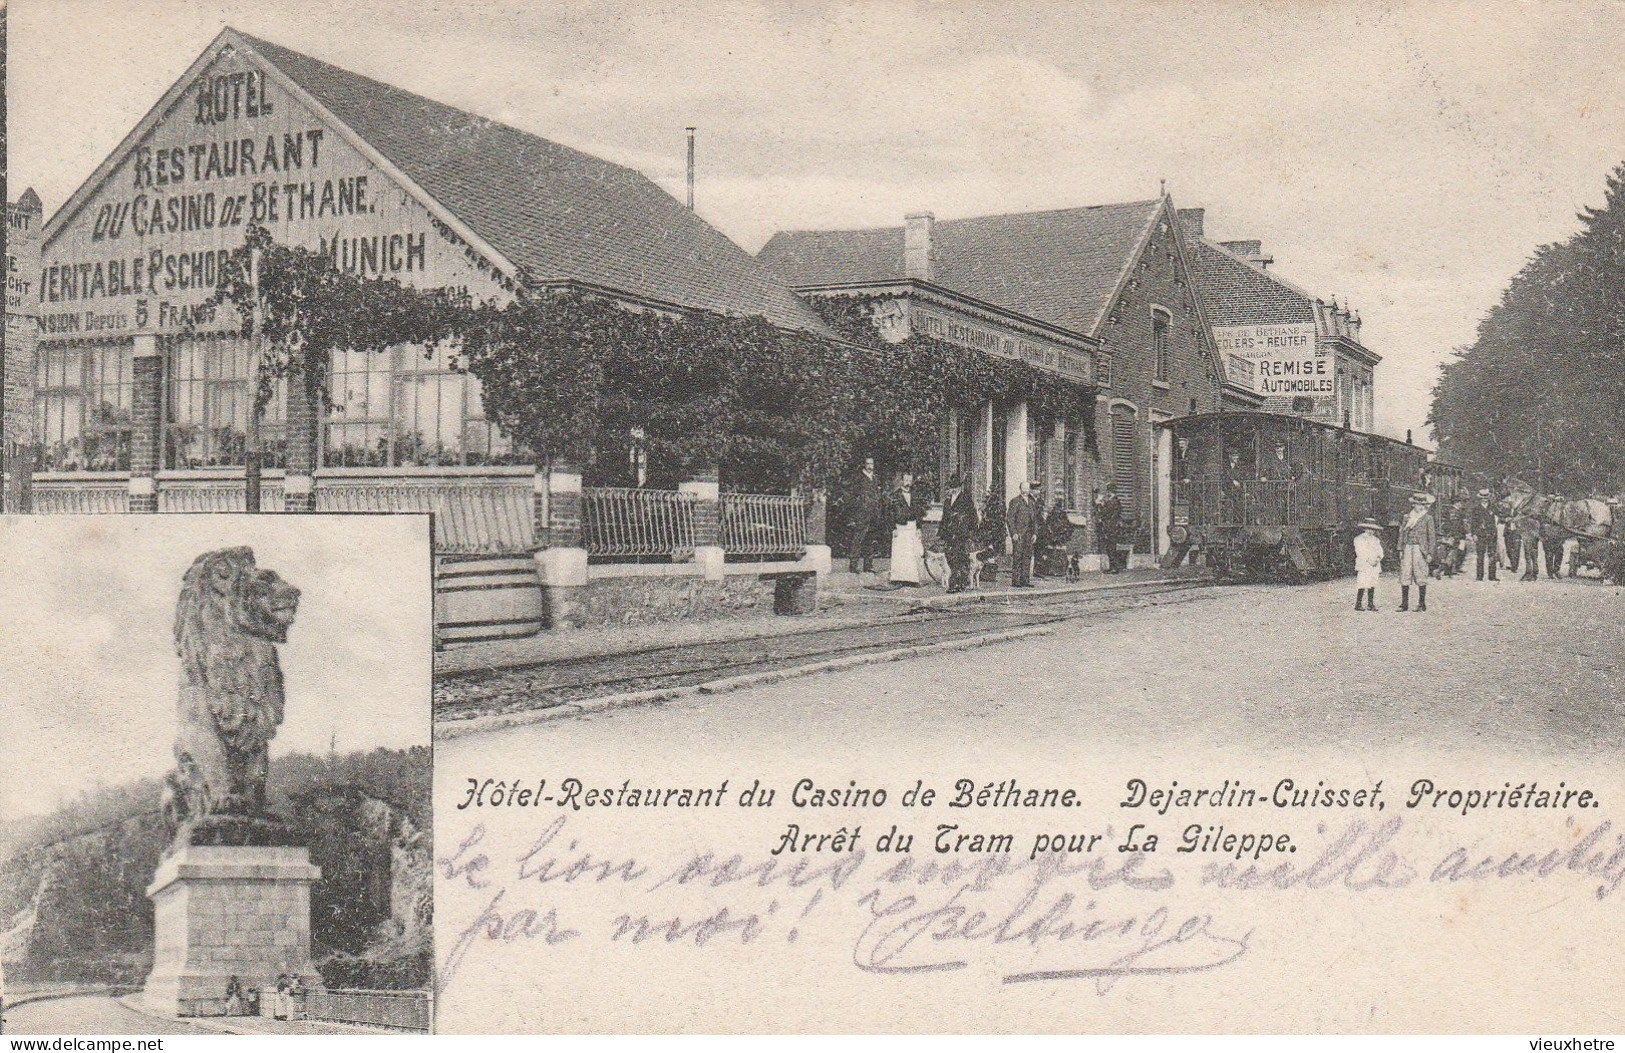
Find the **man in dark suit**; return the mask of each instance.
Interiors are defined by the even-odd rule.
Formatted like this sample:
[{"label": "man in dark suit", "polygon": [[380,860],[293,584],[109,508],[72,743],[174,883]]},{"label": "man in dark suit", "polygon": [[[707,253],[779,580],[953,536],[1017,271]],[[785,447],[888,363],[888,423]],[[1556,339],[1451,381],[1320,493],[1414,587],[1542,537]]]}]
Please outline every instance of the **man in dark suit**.
[{"label": "man in dark suit", "polygon": [[1108,573],[1117,573],[1121,569],[1119,565],[1120,555],[1118,543],[1122,525],[1122,504],[1115,492],[1115,483],[1107,482],[1104,496],[1100,500],[1096,510],[1097,534],[1100,548],[1107,559],[1107,565],[1104,569]]},{"label": "man in dark suit", "polygon": [[968,585],[972,543],[979,526],[979,519],[974,499],[965,485],[962,476],[956,473],[949,478],[948,486],[943,495],[943,514],[938,533],[944,548],[950,570],[947,593],[961,593]]},{"label": "man in dark suit", "polygon": [[861,568],[866,573],[873,571],[873,547],[878,536],[889,536],[890,528],[886,522],[884,494],[875,472],[874,457],[866,457],[861,470],[854,478],[849,488],[847,500],[849,523],[851,530],[851,548],[849,554],[849,571],[857,574]]},{"label": "man in dark suit", "polygon": [[1012,582],[1013,587],[1032,587],[1031,577],[1034,545],[1040,524],[1041,514],[1038,498],[1029,484],[1023,483],[1018,493],[1009,503],[1007,510],[1007,521],[1013,549]]},{"label": "man in dark suit", "polygon": [[1498,548],[1498,520],[1490,489],[1481,489],[1477,495],[1477,501],[1471,512],[1470,529],[1475,541],[1476,580],[1485,580],[1486,559],[1488,564],[1488,576],[1490,581],[1497,581],[1499,561]]}]

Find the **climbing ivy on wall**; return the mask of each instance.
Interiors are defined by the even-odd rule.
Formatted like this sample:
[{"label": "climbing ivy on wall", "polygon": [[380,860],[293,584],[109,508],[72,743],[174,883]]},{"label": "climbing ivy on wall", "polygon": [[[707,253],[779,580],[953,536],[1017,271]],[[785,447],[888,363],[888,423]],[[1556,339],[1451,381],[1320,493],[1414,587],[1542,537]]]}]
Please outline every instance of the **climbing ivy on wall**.
[{"label": "climbing ivy on wall", "polygon": [[633,309],[600,295],[519,287],[510,303],[476,302],[452,290],[413,290],[392,279],[347,275],[321,253],[276,243],[265,230],[254,227],[223,269],[213,301],[239,310],[246,335],[258,330],[265,338],[258,392],[267,400],[278,378],[298,375],[314,391],[324,391],[329,358],[334,351],[377,352],[396,345],[452,347],[456,366],[480,380],[486,414],[520,446],[543,458],[568,458],[597,481],[614,482],[636,442],[647,460],[649,485],[673,485],[688,469],[715,464],[727,488],[777,492],[801,483],[826,484],[869,454],[888,468],[934,477],[942,428],[952,407],[970,410],[986,400],[1026,401],[1037,416],[1093,423],[1093,392],[1028,366],[920,336],[888,345],[871,321],[879,297],[824,298],[811,304],[837,338],[780,329],[761,318]]},{"label": "climbing ivy on wall", "polygon": [[325,398],[327,373],[332,353],[343,350],[377,352],[396,345],[428,346],[443,338],[458,316],[467,312],[466,302],[448,290],[414,290],[391,278],[370,278],[338,270],[327,255],[301,247],[277,243],[264,227],[249,226],[243,245],[228,255],[221,267],[216,289],[204,306],[211,308],[230,307],[239,313],[244,337],[261,336],[256,396],[256,409],[264,410],[279,379],[300,380],[310,392]]},{"label": "climbing ivy on wall", "polygon": [[829,326],[843,337],[880,350],[881,362],[856,380],[880,388],[868,408],[866,438],[871,452],[906,451],[905,464],[919,473],[934,474],[940,433],[949,409],[972,410],[987,401],[1010,403],[1025,401],[1036,419],[1069,420],[1092,432],[1095,389],[1063,380],[1020,361],[1000,358],[917,334],[897,344],[885,344],[872,324],[875,308],[887,299],[878,295],[818,299],[812,306]]}]

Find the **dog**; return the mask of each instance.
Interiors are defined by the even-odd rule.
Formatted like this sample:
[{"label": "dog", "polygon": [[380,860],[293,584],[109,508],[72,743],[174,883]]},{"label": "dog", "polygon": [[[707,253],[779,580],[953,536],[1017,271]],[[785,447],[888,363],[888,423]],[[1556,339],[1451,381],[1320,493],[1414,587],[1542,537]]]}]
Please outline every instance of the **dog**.
[{"label": "dog", "polygon": [[[927,572],[933,581],[944,586],[948,583],[951,573],[945,552],[938,550],[926,550],[925,559]],[[992,566],[996,569],[996,563],[986,558],[993,550],[970,551],[969,560],[967,589],[979,588],[985,568]]]}]

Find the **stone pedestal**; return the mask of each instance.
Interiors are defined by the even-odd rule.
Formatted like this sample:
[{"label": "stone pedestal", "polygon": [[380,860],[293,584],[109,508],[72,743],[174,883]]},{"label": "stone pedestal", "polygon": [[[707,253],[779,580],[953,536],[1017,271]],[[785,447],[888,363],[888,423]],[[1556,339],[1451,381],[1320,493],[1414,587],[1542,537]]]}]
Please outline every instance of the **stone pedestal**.
[{"label": "stone pedestal", "polygon": [[223,1015],[229,978],[236,975],[244,990],[260,989],[266,1002],[273,996],[278,975],[296,976],[306,990],[321,988],[322,982],[310,959],[310,891],[321,870],[310,863],[307,848],[222,845],[183,845],[161,862],[147,893],[155,908],[155,960],[141,998],[153,1011],[179,1016]]}]

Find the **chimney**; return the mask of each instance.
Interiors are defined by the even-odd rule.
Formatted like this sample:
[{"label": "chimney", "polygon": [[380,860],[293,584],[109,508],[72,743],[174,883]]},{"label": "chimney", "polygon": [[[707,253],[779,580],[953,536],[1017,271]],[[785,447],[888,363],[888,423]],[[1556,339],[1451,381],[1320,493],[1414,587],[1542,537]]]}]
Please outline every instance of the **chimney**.
[{"label": "chimney", "polygon": [[1179,208],[1176,213],[1182,230],[1188,236],[1199,239],[1204,236],[1204,230],[1205,208]]},{"label": "chimney", "polygon": [[687,126],[685,130],[687,134],[686,193],[686,206],[690,211],[694,211],[695,165],[695,126]]},{"label": "chimney", "polygon": [[1221,242],[1222,247],[1261,269],[1265,269],[1274,262],[1273,258],[1263,254],[1260,240],[1238,240]]},{"label": "chimney", "polygon": [[905,226],[904,259],[905,278],[930,282],[933,278],[933,267],[932,263],[934,215],[928,212],[907,214]]}]

